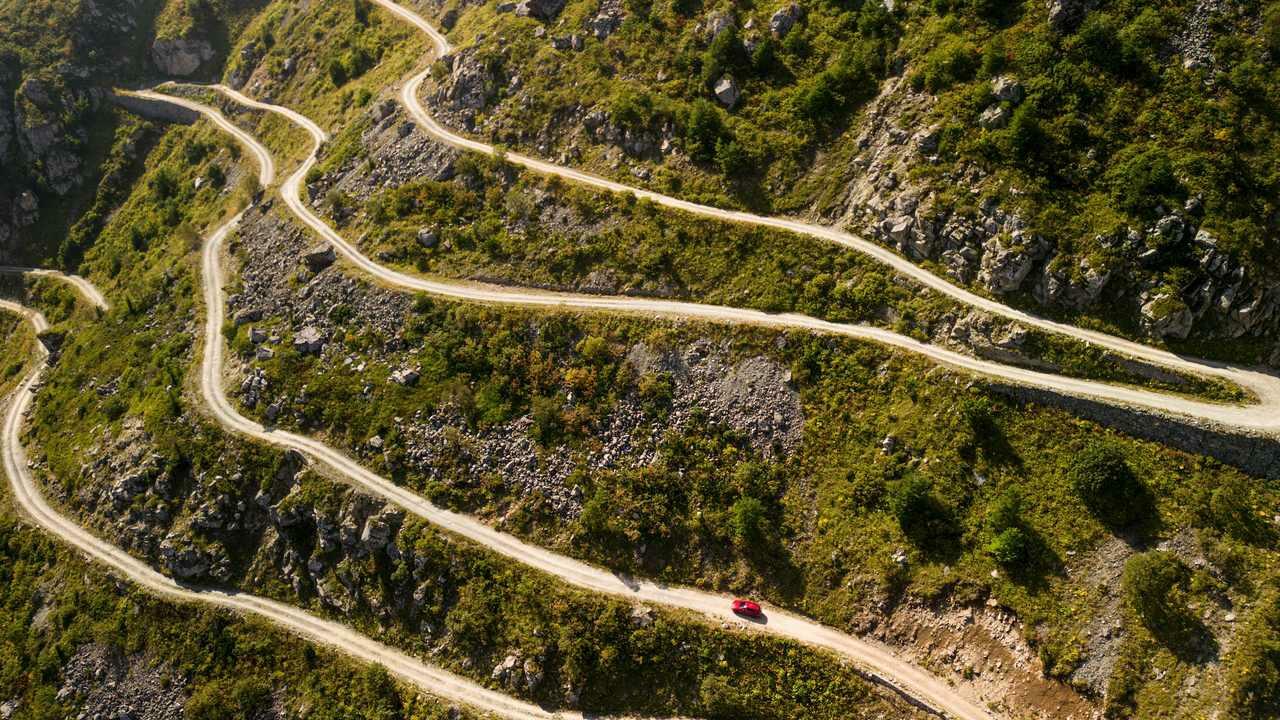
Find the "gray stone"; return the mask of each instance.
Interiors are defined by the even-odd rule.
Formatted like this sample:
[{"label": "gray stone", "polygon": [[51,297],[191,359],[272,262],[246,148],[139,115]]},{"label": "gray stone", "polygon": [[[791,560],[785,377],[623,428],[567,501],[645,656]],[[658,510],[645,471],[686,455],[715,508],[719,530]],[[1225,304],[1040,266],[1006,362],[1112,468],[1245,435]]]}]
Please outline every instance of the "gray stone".
[{"label": "gray stone", "polygon": [[728,30],[736,28],[736,22],[733,16],[727,13],[719,12],[709,18],[706,25],[709,37],[712,40]]},{"label": "gray stone", "polygon": [[323,349],[326,339],[319,329],[314,326],[306,326],[294,336],[293,343],[294,349],[300,353],[305,354],[319,354]]},{"label": "gray stone", "polygon": [[779,38],[785,37],[788,32],[792,29],[801,16],[801,8],[794,2],[776,11],[771,17],[769,23],[770,30],[772,34]]},{"label": "gray stone", "polygon": [[1022,102],[1024,95],[1024,89],[1020,82],[1010,76],[1004,75],[993,79],[991,83],[993,97],[1002,102],[1008,102],[1015,105]]},{"label": "gray stone", "polygon": [[1183,301],[1167,293],[1161,293],[1144,303],[1141,308],[1142,323],[1152,335],[1162,338],[1179,340],[1186,339],[1190,332],[1194,319],[1191,311]]},{"label": "gray stone", "polygon": [[393,372],[390,376],[391,381],[403,386],[411,386],[417,383],[420,377],[419,372],[415,369],[405,368]]},{"label": "gray stone", "polygon": [[740,97],[740,90],[735,80],[732,75],[726,73],[719,78],[715,84],[714,89],[715,96],[719,102],[727,108],[733,108],[737,103]]},{"label": "gray stone", "polygon": [[1031,270],[1035,260],[1034,254],[1027,248],[1016,245],[1011,238],[1007,241],[1001,236],[995,236],[985,243],[978,280],[994,293],[1003,294],[1017,291]]},{"label": "gray stone", "polygon": [[332,265],[336,260],[336,254],[331,244],[327,243],[310,248],[303,254],[302,259],[304,263],[310,271],[317,273]]},{"label": "gray stone", "polygon": [[993,105],[982,112],[978,122],[979,126],[985,129],[997,129],[1005,127],[1008,124],[1011,114],[1008,109],[1001,105]]},{"label": "gray stone", "polygon": [[516,4],[515,13],[522,17],[530,17],[545,21],[553,20],[559,13],[564,6],[566,0],[522,0]]}]

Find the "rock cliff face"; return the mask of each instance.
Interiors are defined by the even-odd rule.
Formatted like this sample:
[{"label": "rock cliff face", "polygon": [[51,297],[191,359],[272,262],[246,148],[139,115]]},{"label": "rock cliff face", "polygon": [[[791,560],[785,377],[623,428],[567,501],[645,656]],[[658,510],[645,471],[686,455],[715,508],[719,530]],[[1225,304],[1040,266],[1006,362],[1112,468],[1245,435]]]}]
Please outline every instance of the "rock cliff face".
[{"label": "rock cliff face", "polygon": [[[857,143],[861,151],[853,162],[859,172],[848,188],[838,221],[919,261],[935,261],[958,284],[975,285],[996,296],[1029,295],[1047,310],[1068,313],[1098,311],[1104,303],[1150,337],[1169,340],[1254,338],[1276,344],[1261,360],[1280,365],[1280,282],[1252,274],[1220,247],[1216,235],[1201,224],[1200,201],[1194,197],[1181,208],[1162,208],[1156,220],[1146,227],[1127,227],[1094,240],[1102,251],[1084,256],[1059,247],[1032,231],[1017,211],[990,200],[979,202],[976,210],[957,210],[942,203],[936,184],[913,179],[912,170],[930,164],[937,148],[938,130],[932,127],[916,128],[902,122],[902,118],[924,116],[933,100],[928,94],[915,92],[901,79],[891,80],[867,111]],[[979,168],[967,168],[944,179],[971,188],[979,199],[987,177]],[[1000,77],[992,82],[992,97],[1015,101],[1022,94],[1016,78]],[[1169,288],[1164,270],[1179,266],[1191,267],[1190,281]]]},{"label": "rock cliff face", "polygon": [[157,39],[151,47],[151,57],[157,69],[162,73],[169,76],[186,77],[193,75],[206,63],[212,60],[215,54],[211,45],[205,40],[199,38],[182,37],[178,38]]}]

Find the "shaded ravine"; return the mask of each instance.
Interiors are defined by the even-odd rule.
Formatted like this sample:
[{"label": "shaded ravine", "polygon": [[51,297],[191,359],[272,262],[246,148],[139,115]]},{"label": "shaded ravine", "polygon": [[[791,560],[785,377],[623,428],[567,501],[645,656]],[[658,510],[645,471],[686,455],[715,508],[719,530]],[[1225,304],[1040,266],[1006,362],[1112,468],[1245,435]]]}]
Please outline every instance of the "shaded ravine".
[{"label": "shaded ravine", "polygon": [[[867,255],[924,286],[971,307],[1039,329],[1063,335],[1177,371],[1224,379],[1253,393],[1259,402],[1245,406],[1215,404],[1166,393],[1137,390],[1089,381],[1047,380],[1056,376],[1037,372],[1016,373],[995,371],[996,363],[965,364],[953,362],[942,354],[926,353],[909,345],[880,338],[873,339],[927,355],[934,360],[1005,380],[1114,404],[1134,406],[1197,420],[1205,420],[1238,430],[1261,432],[1273,437],[1280,433],[1280,379],[1268,371],[1181,355],[1116,336],[1051,320],[1011,307],[958,286],[885,247],[838,228],[797,220],[722,209],[691,202],[512,152],[501,153],[504,160],[542,174],[551,175],[599,189],[633,195],[662,206],[701,216],[793,232],[829,241]],[[420,100],[420,88],[430,74],[429,67],[406,81],[400,93],[401,103],[427,134],[450,146],[489,155],[498,153],[494,146],[465,137],[443,126],[429,113]],[[391,0],[373,0],[377,5],[426,34],[440,57],[453,50],[447,38],[421,15]]]},{"label": "shaded ravine", "polygon": [[[730,596],[623,576],[525,542],[493,528],[472,516],[443,509],[369,470],[345,454],[314,439],[260,424],[240,414],[229,401],[222,385],[224,343],[205,342],[199,390],[218,423],[248,437],[299,451],[327,466],[356,485],[438,526],[526,565],[584,589],[693,611],[711,618],[770,633],[837,653],[855,662],[864,678],[888,688],[922,709],[962,720],[985,720],[993,717],[980,703],[961,694],[941,678],[897,656],[887,645],[854,637],[792,612],[770,607],[766,623],[749,622],[731,613]],[[900,337],[879,329],[837,325],[799,316],[774,316],[759,312],[694,304],[523,291],[469,283],[437,282],[400,274],[373,263],[313,214],[299,198],[302,180],[315,160],[315,152],[281,185],[281,196],[289,208],[308,226],[334,244],[348,260],[376,278],[393,285],[462,300],[575,310],[586,309],[788,328],[805,328],[874,340],[864,332]],[[206,336],[217,339],[225,317],[224,277],[220,263],[221,245],[235,225],[222,227],[206,243],[202,260],[203,290],[207,309]],[[155,101],[169,102],[201,113],[242,142],[273,173],[269,152],[255,139],[216,110],[195,101],[147,91],[129,94]],[[304,122],[318,146],[325,135],[313,122]],[[270,186],[273,177],[264,173],[262,186]],[[302,118],[293,111],[279,109],[285,116]]]},{"label": "shaded ravine", "polygon": [[[23,420],[35,395],[43,371],[47,368],[48,351],[37,341],[38,362],[14,392],[0,428],[0,451],[16,506],[45,531],[155,595],[170,601],[201,603],[261,618],[309,640],[327,646],[358,660],[379,664],[397,677],[434,696],[514,720],[586,720],[586,714],[570,711],[553,712],[489,689],[443,669],[425,663],[404,652],[364,636],[350,627],[314,616],[298,608],[280,602],[240,592],[205,589],[178,583],[121,549],[104,541],[51,507],[44,498],[32,473],[21,439]],[[98,289],[84,279],[51,271],[38,271],[41,275],[55,277],[72,284],[89,302],[100,308],[107,305]],[[0,310],[25,316],[39,335],[50,328],[42,313],[8,300],[0,300]],[[206,243],[215,248],[240,219],[238,215],[218,229]],[[206,346],[221,344],[207,339],[220,337],[217,333],[206,336]]]}]

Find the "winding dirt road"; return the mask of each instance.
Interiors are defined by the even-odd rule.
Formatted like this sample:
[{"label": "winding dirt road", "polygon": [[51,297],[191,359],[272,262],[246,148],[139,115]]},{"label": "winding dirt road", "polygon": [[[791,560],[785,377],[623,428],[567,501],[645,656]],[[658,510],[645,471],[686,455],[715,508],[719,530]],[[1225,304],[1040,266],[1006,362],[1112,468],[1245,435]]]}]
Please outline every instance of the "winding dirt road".
[{"label": "winding dirt road", "polygon": [[[371,639],[342,624],[319,618],[295,607],[251,594],[197,588],[179,584],[117,547],[107,543],[53,509],[44,498],[29,468],[29,463],[21,441],[23,419],[31,403],[49,355],[42,344],[36,343],[39,361],[14,392],[0,428],[0,452],[16,505],[43,529],[151,593],[170,601],[203,603],[264,619],[309,640],[327,646],[358,660],[382,665],[392,674],[432,695],[513,720],[586,720],[586,716],[577,712],[552,712],[492,690],[440,668],[425,663],[401,651]],[[54,277],[72,284],[92,304],[104,308],[107,302],[88,280],[51,271],[38,271],[42,275]],[[38,334],[50,328],[42,313],[7,300],[0,300],[0,310],[18,314],[30,321]],[[240,220],[239,215],[218,229],[205,245],[216,253],[218,244]],[[222,342],[205,342],[206,346],[220,347]],[[221,338],[215,330],[205,338]]]},{"label": "winding dirt road", "polygon": [[[922,285],[974,308],[1047,331],[1058,333],[1135,358],[1182,372],[1220,378],[1250,390],[1259,402],[1248,406],[1220,405],[1162,393],[1147,392],[1085,381],[1073,381],[1042,373],[1002,370],[996,363],[962,362],[946,351],[924,350],[916,343],[902,343],[883,337],[862,336],[929,356],[933,360],[989,376],[1083,397],[1181,415],[1190,419],[1207,420],[1232,428],[1276,435],[1280,429],[1280,378],[1262,371],[1221,362],[1186,357],[1126,339],[1033,315],[957,286],[887,248],[840,229],[787,218],[770,217],[698,204],[514,153],[504,153],[504,160],[543,174],[552,175],[603,190],[631,194],[666,207],[706,217],[778,229],[826,240],[867,255]],[[495,147],[460,135],[443,126],[429,113],[420,100],[420,88],[430,73],[429,67],[405,82],[400,100],[415,121],[431,136],[452,147],[493,155]],[[379,6],[428,35],[439,57],[453,51],[448,39],[421,15],[390,0],[373,0]],[[819,328],[803,323],[810,328],[832,333],[831,328]]]},{"label": "winding dirt road", "polygon": [[[689,588],[669,586],[623,576],[547,550],[491,528],[477,518],[443,509],[367,469],[350,457],[312,438],[265,426],[241,415],[227,398],[222,382],[224,342],[205,342],[200,373],[200,393],[216,420],[226,428],[260,441],[298,451],[327,466],[356,485],[444,529],[578,587],[592,591],[694,611],[708,617],[775,634],[838,653],[857,663],[864,677],[889,688],[916,704],[960,720],[989,720],[992,716],[977,702],[962,695],[940,678],[898,657],[886,645],[849,636],[805,617],[770,607],[766,623],[745,622],[729,610],[731,597]],[[857,333],[864,329],[821,322],[800,316],[772,316],[764,313],[703,305],[514,290],[497,286],[424,280],[390,270],[368,259],[309,210],[300,197],[302,179],[316,159],[315,152],[281,185],[281,198],[303,222],[332,243],[351,262],[379,280],[408,289],[479,302],[612,311],[783,327],[808,327],[822,331],[827,325],[840,334]],[[238,217],[209,236],[202,254],[202,282],[206,312],[206,338],[220,338],[225,315],[225,278],[220,261],[223,242],[238,223]],[[189,99],[145,91],[131,94],[162,102],[168,102],[199,112],[239,140],[260,162],[260,183],[266,188],[274,182],[275,166],[266,148],[214,109]],[[235,99],[292,118],[302,118],[296,112],[253,101],[225,88],[217,88]],[[313,122],[300,122],[314,137],[318,148],[326,136]],[[871,333],[885,332],[865,327]]]},{"label": "winding dirt road", "polygon": [[[368,258],[311,211],[304,199],[303,182],[328,134],[317,124],[293,110],[253,100],[231,89],[217,85],[216,90],[249,107],[281,114],[311,134],[316,148],[280,188],[283,201],[301,221],[332,244],[350,263],[386,284],[466,301],[657,316],[786,329],[802,329],[878,342],[927,357],[936,362],[976,374],[1066,394],[1178,414],[1244,430],[1274,433],[1280,428],[1280,379],[1258,371],[1184,357],[1134,342],[1029,315],[951,284],[889,250],[837,229],[699,205],[515,154],[504,155],[509,162],[609,191],[631,193],[661,205],[717,219],[761,225],[821,238],[863,252],[926,286],[966,304],[1041,329],[1062,334],[1179,371],[1219,377],[1253,391],[1260,403],[1244,407],[1204,402],[1173,395],[1048,374],[982,360],[920,342],[880,328],[833,323],[797,314],[772,314],[730,307],[626,297],[589,296],[415,277],[382,266]],[[471,517],[441,509],[366,469],[347,456],[311,438],[267,428],[240,415],[229,402],[221,385],[222,342],[207,342],[201,372],[201,392],[219,422],[247,436],[300,451],[329,466],[358,485],[450,531],[585,589],[693,610],[715,618],[742,622],[727,611],[727,597],[687,588],[671,587],[623,577],[526,543],[499,532]],[[867,668],[868,675],[941,712],[965,720],[992,717],[984,708],[933,675],[896,657],[887,647],[854,638],[794,614],[770,608],[768,622],[755,627],[840,653]],[[216,338],[223,319],[222,277],[219,261],[221,243],[234,225],[229,223],[210,238],[203,257],[208,338]],[[417,99],[426,71],[407,81],[400,98],[417,122],[434,138],[456,147],[493,155],[493,147],[455,134],[435,122]],[[243,143],[261,162],[264,187],[271,185],[274,166],[269,153],[257,141],[213,109],[191,100],[150,92],[133,93],[198,111]],[[419,16],[389,0],[373,1],[427,33],[441,53],[450,51],[447,40]]]},{"label": "winding dirt road", "polygon": [[69,284],[86,300],[98,309],[105,311],[110,309],[109,303],[103,294],[91,283],[83,277],[63,273],[59,271],[41,268],[6,266],[0,266],[0,274],[14,274],[53,278]]}]

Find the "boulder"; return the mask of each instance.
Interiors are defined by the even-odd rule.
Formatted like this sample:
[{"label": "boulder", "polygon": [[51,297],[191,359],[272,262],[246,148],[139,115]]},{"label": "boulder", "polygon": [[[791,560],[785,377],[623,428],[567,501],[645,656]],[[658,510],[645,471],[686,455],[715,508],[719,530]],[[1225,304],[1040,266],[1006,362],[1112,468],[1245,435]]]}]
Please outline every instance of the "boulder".
[{"label": "boulder", "polygon": [[559,13],[564,6],[566,0],[520,0],[515,9],[516,15],[523,17],[531,17],[545,22],[553,20]]},{"label": "boulder", "polygon": [[991,83],[992,93],[997,100],[1003,102],[1008,102],[1015,105],[1022,102],[1024,95],[1024,89],[1020,82],[1011,76],[1003,75],[993,79]]},{"label": "boulder", "polygon": [[400,525],[404,514],[398,510],[386,509],[369,517],[366,521],[360,536],[360,542],[369,552],[376,552],[386,548],[392,537]]},{"label": "boulder", "polygon": [[1168,293],[1160,293],[1143,304],[1141,308],[1142,323],[1152,335],[1167,339],[1186,339],[1190,332],[1193,322],[1193,316],[1189,307],[1180,299]]},{"label": "boulder", "polygon": [[293,342],[293,346],[296,351],[302,354],[319,354],[323,349],[326,339],[319,329],[314,326],[306,326],[294,336]]},{"label": "boulder", "polygon": [[434,248],[438,242],[438,238],[437,234],[433,228],[420,228],[416,236],[418,244],[425,248]]},{"label": "boulder", "polygon": [[725,32],[736,28],[736,21],[732,15],[724,12],[717,12],[707,19],[706,26],[709,38],[709,40],[713,40]]},{"label": "boulder", "polygon": [[159,39],[154,42],[151,49],[152,60],[161,73],[171,76],[187,77],[196,73],[205,62],[213,59],[214,53],[212,46],[201,38],[175,38]]},{"label": "boulder", "polygon": [[37,221],[39,214],[39,204],[37,196],[29,190],[26,190],[21,193],[14,205],[13,212],[13,223],[19,227],[26,227],[32,225]]},{"label": "boulder", "polygon": [[605,40],[621,27],[624,17],[624,12],[621,0],[602,0],[596,16],[586,21],[587,27],[598,40]]},{"label": "boulder", "polygon": [[1058,33],[1065,33],[1074,29],[1083,19],[1087,11],[1087,0],[1048,0],[1048,21],[1051,29]]},{"label": "boulder", "polygon": [[1005,127],[1008,124],[1011,114],[1008,109],[1001,105],[992,105],[981,113],[978,123],[981,128],[986,129],[997,129]]},{"label": "boulder", "polygon": [[788,32],[792,29],[801,16],[801,8],[794,2],[776,11],[771,17],[769,23],[770,30],[773,35],[779,38],[785,37]]},{"label": "boulder", "polygon": [[420,377],[420,373],[415,369],[405,368],[393,372],[390,376],[391,381],[403,386],[411,386],[417,383]]},{"label": "boulder", "polygon": [[303,262],[310,271],[314,273],[318,273],[333,264],[336,260],[336,254],[331,244],[326,243],[311,248],[304,253],[302,257]]},{"label": "boulder", "polygon": [[719,102],[727,108],[733,108],[737,103],[740,97],[740,90],[735,80],[732,75],[726,73],[720,77],[715,84],[714,89],[715,96]]},{"label": "boulder", "polygon": [[1046,263],[1044,271],[1033,292],[1037,300],[1043,304],[1080,310],[1090,307],[1096,303],[1111,276],[1110,272],[1093,267],[1086,257],[1079,262],[1074,274],[1066,263],[1051,261]]}]

